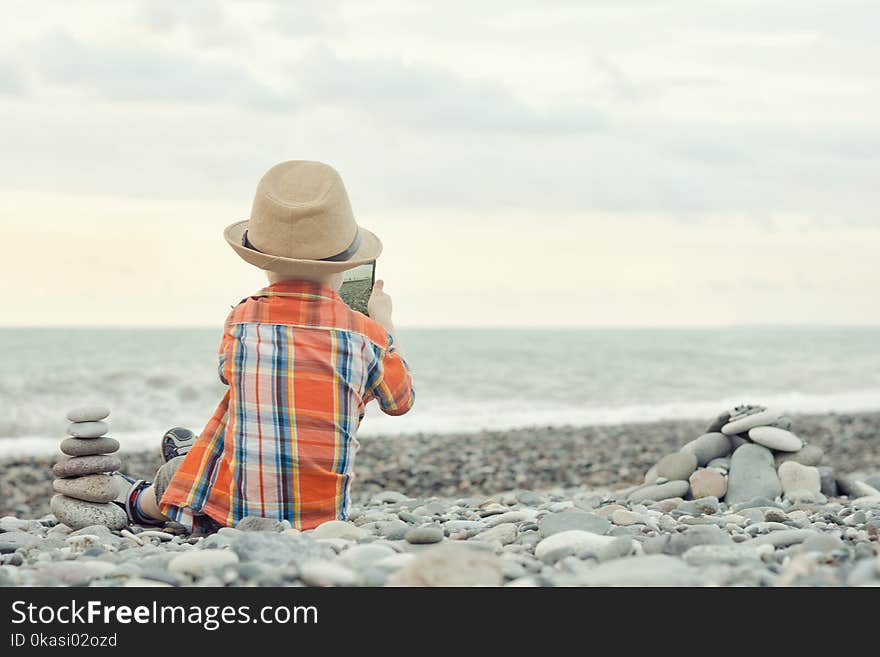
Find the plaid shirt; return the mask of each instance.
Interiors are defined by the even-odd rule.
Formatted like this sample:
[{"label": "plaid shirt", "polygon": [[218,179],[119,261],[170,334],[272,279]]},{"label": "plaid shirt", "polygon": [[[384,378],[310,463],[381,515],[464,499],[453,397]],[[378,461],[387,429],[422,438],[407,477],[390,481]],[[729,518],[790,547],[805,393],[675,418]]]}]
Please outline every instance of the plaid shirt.
[{"label": "plaid shirt", "polygon": [[394,350],[391,336],[380,324],[349,308],[332,289],[304,281],[286,281],[269,286],[241,302],[228,316],[220,349],[221,379],[230,386],[209,422],[181,464],[160,501],[162,513],[196,531],[210,526],[210,519],[231,527],[247,514],[289,521],[298,529],[309,529],[331,519],[344,519],[348,512],[355,454],[359,445],[355,435],[367,403],[375,398],[384,412],[393,416],[408,412],[414,400],[411,376],[405,360]]}]

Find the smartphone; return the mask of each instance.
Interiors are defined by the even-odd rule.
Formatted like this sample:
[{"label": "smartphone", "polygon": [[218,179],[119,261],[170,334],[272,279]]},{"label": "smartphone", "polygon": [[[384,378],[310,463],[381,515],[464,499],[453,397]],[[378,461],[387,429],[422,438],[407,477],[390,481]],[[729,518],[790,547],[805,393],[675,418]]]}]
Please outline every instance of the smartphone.
[{"label": "smartphone", "polygon": [[342,285],[339,291],[342,300],[352,309],[367,315],[367,306],[375,280],[375,273],[376,261],[359,266],[344,272]]}]

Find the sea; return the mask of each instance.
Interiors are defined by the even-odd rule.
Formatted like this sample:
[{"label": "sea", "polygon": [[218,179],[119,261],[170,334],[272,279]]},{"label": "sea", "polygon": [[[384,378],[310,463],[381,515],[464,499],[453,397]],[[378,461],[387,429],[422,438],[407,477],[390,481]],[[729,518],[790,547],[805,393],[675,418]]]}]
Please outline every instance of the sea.
[{"label": "sea", "polygon": [[[444,434],[528,427],[611,424],[669,419],[703,418],[707,420],[738,403],[762,403],[797,413],[873,411],[880,409],[880,328],[729,328],[721,329],[402,329],[398,338],[414,374],[417,398],[413,411],[402,417],[386,417],[371,404],[359,432],[359,438],[391,434]],[[201,431],[225,391],[217,376],[218,329],[108,329],[0,328],[0,457],[53,453],[64,436],[66,409],[84,402],[97,401],[111,407],[111,434],[121,441],[125,450],[154,449],[166,428],[183,425]]]}]

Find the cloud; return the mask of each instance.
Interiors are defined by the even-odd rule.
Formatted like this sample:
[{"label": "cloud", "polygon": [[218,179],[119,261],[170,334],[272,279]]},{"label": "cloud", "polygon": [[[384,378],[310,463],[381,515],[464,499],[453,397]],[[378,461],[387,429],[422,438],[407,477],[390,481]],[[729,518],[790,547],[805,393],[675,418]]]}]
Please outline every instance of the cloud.
[{"label": "cloud", "polygon": [[292,70],[305,94],[312,101],[351,108],[356,111],[366,112],[382,122],[419,129],[440,129],[450,132],[505,132],[526,135],[567,134],[600,129],[605,124],[602,115],[589,106],[581,105],[570,107],[540,109],[524,103],[497,81],[485,79],[468,79],[454,73],[425,66],[405,63],[398,58],[343,58],[326,48],[316,48],[309,52]]},{"label": "cloud", "polygon": [[297,105],[289,94],[263,83],[241,68],[190,55],[164,51],[85,44],[64,32],[56,32],[37,43],[33,49],[38,69],[44,78],[57,85],[74,87],[95,93],[107,99],[117,101],[155,101],[202,105],[225,104],[273,111],[288,110]]},{"label": "cloud", "polygon": [[0,62],[0,96],[19,96],[23,94],[25,90],[25,84],[19,71],[7,62]]}]

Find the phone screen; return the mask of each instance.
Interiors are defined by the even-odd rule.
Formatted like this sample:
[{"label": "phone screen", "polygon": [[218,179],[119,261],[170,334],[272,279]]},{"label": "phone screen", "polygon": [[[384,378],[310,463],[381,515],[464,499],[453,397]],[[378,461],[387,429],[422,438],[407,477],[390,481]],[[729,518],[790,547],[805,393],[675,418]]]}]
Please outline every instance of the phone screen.
[{"label": "phone screen", "polygon": [[374,262],[359,266],[344,272],[342,285],[339,291],[340,296],[347,305],[353,309],[367,315],[367,304],[370,297],[375,279],[375,260]]}]

